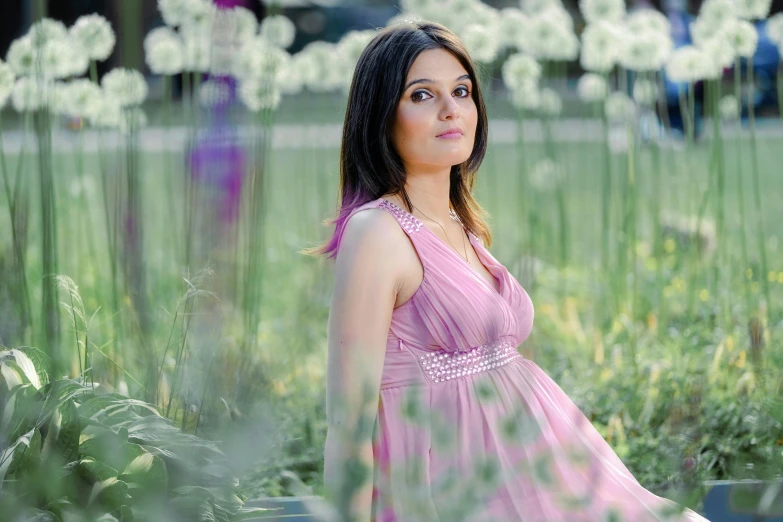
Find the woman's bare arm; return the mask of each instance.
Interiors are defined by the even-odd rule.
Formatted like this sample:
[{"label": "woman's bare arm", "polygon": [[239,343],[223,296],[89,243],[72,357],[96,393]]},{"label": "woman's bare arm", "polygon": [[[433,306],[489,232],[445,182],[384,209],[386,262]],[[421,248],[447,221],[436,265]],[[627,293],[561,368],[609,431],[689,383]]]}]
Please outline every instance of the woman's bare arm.
[{"label": "woman's bare arm", "polygon": [[[379,392],[388,332],[397,292],[400,271],[397,253],[404,235],[393,216],[381,209],[367,209],[352,216],[346,226],[335,265],[335,282],[329,317],[326,398],[326,409],[328,429],[324,453],[324,483],[327,497],[356,522],[369,522],[371,513],[373,460],[372,445],[372,430],[377,416]],[[351,460],[365,470],[362,484],[356,484],[356,476],[346,464]]]}]

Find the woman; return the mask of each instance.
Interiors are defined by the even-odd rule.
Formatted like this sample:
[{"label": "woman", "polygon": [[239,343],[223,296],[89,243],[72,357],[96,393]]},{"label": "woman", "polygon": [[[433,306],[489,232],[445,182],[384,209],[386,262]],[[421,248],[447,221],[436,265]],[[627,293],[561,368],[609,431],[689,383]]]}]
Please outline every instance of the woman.
[{"label": "woman", "polygon": [[[355,70],[346,113],[341,154],[341,207],[332,239],[321,247],[307,252],[335,257],[335,282],[328,327],[327,410],[328,429],[324,477],[327,496],[358,521],[521,521],[528,522],[629,520],[635,522],[665,520],[663,512],[679,506],[644,489],[572,401],[533,361],[523,358],[516,350],[531,332],[534,310],[527,292],[484,246],[491,238],[471,190],[487,144],[487,118],[474,67],[461,41],[451,32],[435,22],[402,23],[379,32],[364,50]],[[670,520],[705,521],[688,509]]]}]

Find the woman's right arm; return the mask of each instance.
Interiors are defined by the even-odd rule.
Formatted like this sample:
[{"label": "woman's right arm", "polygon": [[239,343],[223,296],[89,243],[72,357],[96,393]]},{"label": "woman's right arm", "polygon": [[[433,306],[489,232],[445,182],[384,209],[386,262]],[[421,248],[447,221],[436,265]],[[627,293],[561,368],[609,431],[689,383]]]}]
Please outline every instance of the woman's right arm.
[{"label": "woman's right arm", "polygon": [[[334,290],[329,314],[326,398],[326,411],[328,428],[324,454],[324,482],[326,497],[333,502],[343,515],[357,522],[370,522],[373,482],[372,434],[378,410],[378,400],[388,332],[400,278],[398,256],[400,235],[404,234],[392,215],[382,210],[368,209],[353,215],[346,224],[335,264]],[[360,484],[355,472],[357,463],[364,472]]]}]

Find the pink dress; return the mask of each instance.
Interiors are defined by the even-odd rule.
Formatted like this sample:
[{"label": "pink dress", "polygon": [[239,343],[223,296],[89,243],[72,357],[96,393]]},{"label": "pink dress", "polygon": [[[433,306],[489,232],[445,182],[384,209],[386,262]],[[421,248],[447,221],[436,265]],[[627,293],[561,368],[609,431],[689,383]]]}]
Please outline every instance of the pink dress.
[{"label": "pink dress", "polygon": [[707,520],[689,509],[667,518],[667,511],[677,513],[678,505],[643,488],[581,411],[543,370],[516,350],[531,332],[534,310],[528,294],[502,264],[495,259],[476,236],[468,231],[468,238],[479,259],[500,284],[499,293],[468,262],[406,210],[381,197],[354,209],[381,208],[391,212],[409,237],[420,258],[424,274],[422,284],[410,300],[393,310],[388,336],[373,443],[374,461],[373,521],[381,522],[508,522],[703,521]]}]

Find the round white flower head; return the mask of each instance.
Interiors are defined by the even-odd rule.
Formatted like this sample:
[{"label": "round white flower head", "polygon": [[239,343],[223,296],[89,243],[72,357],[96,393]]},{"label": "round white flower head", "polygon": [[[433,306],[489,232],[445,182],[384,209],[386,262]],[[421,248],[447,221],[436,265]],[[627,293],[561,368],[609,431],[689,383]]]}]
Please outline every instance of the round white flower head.
[{"label": "round white flower head", "polygon": [[757,48],[758,40],[758,34],[753,24],[745,20],[734,20],[725,25],[726,32],[725,37],[734,50],[737,56],[749,58],[754,54]]},{"label": "round white flower head", "polygon": [[540,93],[537,82],[532,81],[528,81],[509,90],[511,104],[519,109],[534,110],[538,108],[540,103]]},{"label": "round white flower head", "polygon": [[182,72],[184,65],[184,49],[182,40],[175,32],[167,28],[160,28],[161,30],[156,29],[150,32],[144,42],[145,56],[146,63],[154,74],[167,75],[174,75]]},{"label": "round white flower head", "polygon": [[748,20],[763,19],[768,16],[771,6],[772,0],[736,0],[737,12],[740,17]]},{"label": "round white flower head", "polygon": [[720,116],[723,120],[735,120],[739,118],[740,111],[737,99],[734,95],[726,95],[721,98],[718,105],[718,109]]},{"label": "round white flower head", "polygon": [[209,0],[188,0],[181,26],[184,27],[211,26],[217,16],[218,7]]},{"label": "round white flower head", "polygon": [[270,43],[283,49],[290,47],[294,40],[296,32],[294,24],[290,19],[283,15],[273,15],[263,19],[260,28],[260,36]]},{"label": "round white flower head", "polygon": [[63,97],[64,106],[63,113],[70,116],[80,118],[85,118],[89,117],[90,111],[95,99],[101,97],[103,93],[98,85],[87,79],[82,78],[74,80],[64,85],[61,93]]},{"label": "round white flower head", "polygon": [[234,62],[234,76],[244,80],[258,79],[274,83],[283,68],[287,67],[291,60],[291,55],[282,49],[273,45],[259,35],[247,42],[240,50]]},{"label": "round white flower head", "polygon": [[[76,47],[68,36],[65,38],[47,41],[42,47],[37,57],[40,59],[40,72],[44,78],[51,79],[60,79],[75,75],[80,75],[84,73],[90,65],[87,57],[80,48]],[[38,73],[36,65],[34,66],[34,74]]]},{"label": "round white flower head", "polygon": [[605,104],[605,114],[608,120],[612,122],[630,122],[634,118],[636,108],[632,99],[622,92],[616,91],[608,95]]},{"label": "round white flower head", "polygon": [[672,38],[667,34],[649,30],[638,32],[625,31],[627,38],[624,39],[624,45],[619,54],[619,63],[627,69],[640,72],[645,71],[657,71],[661,69],[671,54],[673,46]]},{"label": "round white flower head", "polygon": [[47,42],[65,39],[69,36],[67,28],[62,22],[48,18],[44,18],[32,25],[28,33],[32,41],[32,45],[39,48],[43,47]]},{"label": "round white flower head", "polygon": [[17,76],[29,76],[34,74],[34,68],[36,61],[36,52],[32,44],[31,36],[27,35],[13,41],[10,46],[7,55],[7,62]]},{"label": "round white flower head", "polygon": [[14,89],[15,75],[12,68],[6,63],[0,60],[0,110],[5,105]]},{"label": "round white flower head", "polygon": [[101,61],[107,59],[111,54],[114,48],[116,41],[116,37],[111,25],[105,17],[95,14],[79,17],[70,29],[70,34],[80,45],[86,52],[89,59]]},{"label": "round white flower head", "polygon": [[64,69],[61,77],[65,78],[73,76],[81,76],[88,72],[90,62],[90,58],[81,45],[71,37],[57,43],[63,50],[65,63],[63,66]]},{"label": "round white flower head", "polygon": [[229,11],[233,20],[233,25],[235,32],[235,40],[238,42],[243,42],[253,38],[257,33],[259,25],[255,13],[245,7],[237,6]]},{"label": "round white flower head", "polygon": [[520,5],[523,11],[530,15],[534,15],[553,7],[558,8],[562,8],[561,0],[520,0]]},{"label": "round white flower head", "polygon": [[698,17],[703,20],[710,26],[716,29],[726,22],[735,19],[738,15],[736,5],[734,0],[706,0],[701,6]]},{"label": "round white flower head", "polygon": [[529,43],[525,43],[529,39],[530,21],[530,17],[519,9],[512,7],[501,9],[500,13],[498,27],[499,36],[502,46],[514,49],[520,49],[529,48]]},{"label": "round white flower head", "polygon": [[201,26],[183,26],[181,31],[183,48],[183,70],[195,72],[209,72],[212,59],[211,55],[213,44],[211,30],[206,26]]},{"label": "round white flower head", "polygon": [[353,70],[362,53],[371,40],[377,34],[377,30],[372,30],[350,31],[343,36],[337,45],[338,50]]},{"label": "round white flower head", "polygon": [[666,72],[670,79],[675,82],[685,82],[687,83],[699,81],[711,74],[714,67],[711,57],[701,49],[690,45],[678,48],[674,51],[666,67]]},{"label": "round white flower head", "polygon": [[592,103],[601,101],[606,98],[608,91],[608,85],[604,76],[589,72],[582,75],[577,82],[577,93],[580,99],[587,103]]},{"label": "round white flower head", "polygon": [[419,15],[425,18],[432,12],[437,10],[437,6],[438,0],[401,0],[402,13],[407,13],[412,15],[415,14]]},{"label": "round white flower head", "polygon": [[540,90],[539,106],[538,108],[541,113],[548,116],[558,116],[562,111],[562,101],[557,92],[550,88],[544,88]]},{"label": "round white flower head", "polygon": [[118,102],[102,90],[99,96],[94,97],[88,109],[87,118],[91,126],[102,128],[118,128],[121,122],[123,109]]},{"label": "round white flower head", "polygon": [[16,80],[11,96],[12,105],[16,111],[21,112],[33,111],[38,109],[46,104],[46,100],[43,83],[29,77],[21,77]]},{"label": "round white flower head", "polygon": [[549,8],[534,16],[531,20],[531,31],[529,43],[529,49],[524,49],[538,58],[544,59],[569,61],[575,59],[579,52],[579,42],[573,31],[572,21],[567,13],[563,9]]},{"label": "round white flower head", "polygon": [[635,11],[629,14],[625,21],[626,30],[632,33],[644,31],[653,31],[665,34],[667,36],[671,34],[671,24],[665,15],[654,9],[644,8]]},{"label": "round white flower head", "polygon": [[658,85],[652,81],[638,77],[634,83],[633,88],[633,99],[640,105],[650,106],[655,104],[658,98],[659,92]]},{"label": "round white flower head", "polygon": [[199,102],[202,107],[208,108],[212,108],[217,106],[224,105],[230,101],[231,97],[231,89],[225,82],[212,79],[208,79],[199,86],[198,95]]},{"label": "round white flower head", "polygon": [[619,26],[606,22],[599,22],[587,26],[582,34],[582,47],[580,57],[580,63],[585,70],[593,72],[609,72],[616,64],[618,60],[624,33]]},{"label": "round white flower head", "polygon": [[148,92],[148,87],[145,78],[139,71],[130,69],[120,68],[116,68],[104,75],[101,81],[101,85],[105,93],[123,107],[128,106],[139,105],[146,99]]},{"label": "round white flower head", "polygon": [[280,91],[274,84],[256,79],[243,81],[240,85],[239,92],[239,97],[249,110],[256,112],[262,109],[277,109],[281,100],[281,95]]},{"label": "round white flower head", "polygon": [[497,56],[500,46],[500,42],[496,32],[483,25],[475,24],[471,24],[466,27],[462,34],[462,38],[472,57],[479,62],[487,64],[493,62]]},{"label": "round white flower head", "polygon": [[277,83],[282,94],[292,95],[300,93],[302,91],[303,85],[302,79],[299,74],[299,69],[294,66],[293,60],[289,60],[280,70],[277,76]]},{"label": "round white flower head", "polygon": [[704,79],[717,79],[721,77],[724,69],[732,67],[736,56],[734,48],[727,39],[720,37],[716,37],[705,41],[698,45],[711,59],[712,69]]},{"label": "round white flower head", "polygon": [[315,41],[308,44],[298,53],[293,57],[294,65],[304,85],[312,92],[328,92],[343,88],[346,82],[345,75],[351,76],[345,61],[338,51],[336,44],[323,41]]},{"label": "round white flower head", "polygon": [[770,40],[777,44],[779,46],[783,46],[783,13],[777,13],[768,19],[766,23],[766,32]]},{"label": "round white flower head", "polygon": [[580,10],[588,23],[595,23],[602,20],[613,22],[619,22],[625,17],[625,4],[623,0],[580,0],[579,3]]},{"label": "round white flower head", "polygon": [[507,58],[501,69],[501,73],[503,81],[507,88],[512,89],[522,86],[530,82],[537,83],[539,80],[542,72],[541,65],[531,56],[524,53],[515,53]]},{"label": "round white flower head", "polygon": [[179,27],[186,19],[186,13],[188,9],[188,4],[192,3],[192,0],[158,0],[158,8],[166,24],[171,27]]},{"label": "round white flower head", "polygon": [[48,93],[49,109],[53,114],[62,115],[68,115],[68,102],[66,97],[67,93],[68,82],[55,81],[49,83],[47,87]]},{"label": "round white flower head", "polygon": [[557,187],[564,180],[564,173],[562,168],[558,163],[547,157],[538,161],[531,170],[528,178],[531,185],[536,189],[542,192],[547,192]]}]

